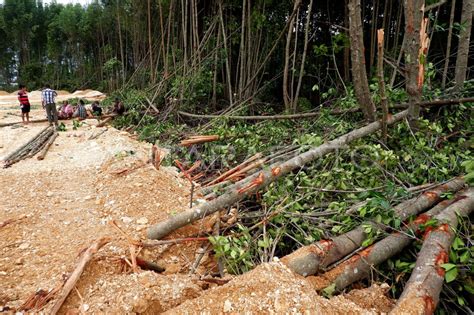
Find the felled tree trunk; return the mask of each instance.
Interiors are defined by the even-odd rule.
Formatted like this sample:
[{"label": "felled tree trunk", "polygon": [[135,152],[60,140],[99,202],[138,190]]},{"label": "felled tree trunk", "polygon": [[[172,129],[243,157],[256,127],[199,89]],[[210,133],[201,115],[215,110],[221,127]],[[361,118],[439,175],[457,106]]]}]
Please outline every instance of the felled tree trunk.
[{"label": "felled tree trunk", "polygon": [[439,295],[441,291],[444,279],[445,271],[441,265],[448,262],[449,251],[455,235],[454,232],[458,224],[458,220],[457,216],[468,216],[474,209],[474,190],[472,187],[466,195],[468,197],[463,201],[463,205],[456,203],[437,217],[439,223],[437,227],[425,234],[423,245],[419,253],[415,267],[409,280],[407,283],[403,292],[391,314],[405,314],[410,310],[415,310],[420,314],[433,314],[439,301]]},{"label": "felled tree trunk", "polygon": [[[330,240],[322,240],[316,243],[303,247],[288,255],[282,258],[282,262],[295,272],[303,276],[314,275],[320,270],[341,259],[354,251],[361,246],[366,237],[363,226],[359,227],[344,234],[336,237]],[[448,191],[458,191],[464,186],[464,180],[460,179],[456,179],[427,192],[426,192],[417,197],[406,201],[394,207],[395,213],[400,219],[404,220],[413,215],[415,215],[427,209],[439,201],[442,194]]]},{"label": "felled tree trunk", "polygon": [[329,286],[335,285],[335,290],[339,292],[351,284],[366,277],[370,276],[371,268],[383,262],[399,253],[415,239],[411,236],[411,232],[419,233],[419,227],[434,217],[438,219],[446,215],[446,212],[453,212],[462,209],[468,208],[472,205],[474,198],[474,188],[465,193],[459,194],[456,199],[443,201],[429,211],[420,215],[406,228],[399,232],[394,233],[350,258],[346,261],[325,273],[320,276],[313,277],[312,281],[315,285],[317,290],[321,290]]},{"label": "felled tree trunk", "polygon": [[[260,172],[257,177],[248,184],[236,185],[236,187],[215,199],[186,211],[180,213],[151,227],[147,234],[150,239],[159,239],[179,228],[211,214],[237,202],[243,199],[248,195],[252,194],[265,187],[279,178],[293,171],[302,167],[306,164],[326,155],[327,154],[343,147],[353,141],[373,133],[381,128],[381,122],[373,122],[364,127],[357,129],[315,148],[309,150],[290,159],[271,169]],[[408,111],[403,111],[390,117],[387,124],[394,124],[407,116]]]}]

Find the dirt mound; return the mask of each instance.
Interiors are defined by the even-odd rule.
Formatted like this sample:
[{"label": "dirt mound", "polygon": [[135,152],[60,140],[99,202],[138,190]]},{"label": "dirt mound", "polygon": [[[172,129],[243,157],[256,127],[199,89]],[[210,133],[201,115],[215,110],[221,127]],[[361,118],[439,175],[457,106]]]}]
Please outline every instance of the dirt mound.
[{"label": "dirt mound", "polygon": [[68,91],[64,90],[58,90],[57,93],[59,95],[67,95],[72,94]]},{"label": "dirt mound", "polygon": [[11,94],[5,91],[0,91],[0,96],[7,96]]},{"label": "dirt mound", "polygon": [[177,307],[170,310],[165,314],[175,314],[204,313],[214,314],[229,313],[290,313],[327,314],[377,314],[387,310],[386,304],[391,302],[384,295],[384,289],[378,286],[372,288],[373,294],[363,294],[374,303],[366,303],[370,308],[361,307],[358,300],[354,297],[349,298],[341,296],[329,299],[319,296],[306,279],[291,272],[286,266],[278,262],[264,264],[245,274],[234,279],[224,286],[212,288],[196,299],[189,300]]},{"label": "dirt mound", "polygon": [[33,98],[37,98],[41,99],[41,93],[43,93],[39,90],[34,90],[36,91],[32,91],[28,93],[28,97],[31,99]]}]

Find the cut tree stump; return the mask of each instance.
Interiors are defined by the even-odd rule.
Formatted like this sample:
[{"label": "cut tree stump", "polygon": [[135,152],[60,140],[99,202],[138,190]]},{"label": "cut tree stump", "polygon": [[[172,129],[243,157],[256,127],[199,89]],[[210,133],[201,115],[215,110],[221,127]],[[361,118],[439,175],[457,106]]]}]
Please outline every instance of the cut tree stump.
[{"label": "cut tree stump", "polygon": [[433,314],[439,301],[439,296],[444,282],[445,270],[442,265],[448,262],[450,248],[455,236],[455,232],[458,224],[458,216],[463,217],[467,217],[474,209],[474,188],[471,188],[466,194],[466,198],[454,204],[437,216],[438,224],[434,229],[426,231],[423,244],[418,256],[415,267],[395,307],[390,314],[407,314],[411,310],[417,310],[417,313],[424,314]]}]

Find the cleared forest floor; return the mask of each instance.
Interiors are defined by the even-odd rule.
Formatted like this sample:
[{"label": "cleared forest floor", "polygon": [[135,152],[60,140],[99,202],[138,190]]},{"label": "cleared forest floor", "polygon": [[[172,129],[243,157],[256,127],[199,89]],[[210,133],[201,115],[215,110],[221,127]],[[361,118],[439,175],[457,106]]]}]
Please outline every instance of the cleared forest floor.
[{"label": "cleared forest floor", "polygon": [[[67,122],[67,132],[61,132],[43,161],[32,158],[21,161],[6,169],[0,169],[0,222],[14,221],[0,228],[0,312],[18,310],[26,300],[40,290],[48,291],[60,287],[74,269],[79,254],[95,240],[103,236],[111,237],[111,241],[95,255],[61,309],[61,313],[131,313],[154,314],[167,311],[171,314],[207,312],[211,313],[272,312],[280,313],[367,314],[388,312],[393,304],[384,294],[386,287],[378,286],[363,290],[354,290],[347,295],[326,299],[317,295],[309,281],[293,273],[277,260],[259,267],[243,276],[225,278],[231,282],[221,285],[202,280],[203,276],[209,277],[209,271],[216,270],[216,263],[211,251],[206,252],[195,274],[188,275],[202,242],[193,242],[174,245],[164,245],[141,251],[141,256],[166,268],[164,273],[149,271],[132,272],[124,258],[130,259],[129,241],[109,223],[115,221],[128,235],[145,240],[145,231],[148,226],[188,207],[189,184],[173,169],[161,167],[158,171],[148,162],[151,145],[137,141],[129,134],[110,127],[95,139],[89,139],[103,130],[95,127],[97,120],[87,120],[78,130],[73,130],[72,122]],[[31,124],[0,128],[0,159],[20,146],[41,130],[46,124]],[[204,227],[202,222],[173,233],[169,238],[194,236]],[[18,111],[0,110],[0,122],[19,121]],[[44,118],[44,111],[33,110],[31,119]],[[48,313],[54,303],[54,295],[42,311]]]}]

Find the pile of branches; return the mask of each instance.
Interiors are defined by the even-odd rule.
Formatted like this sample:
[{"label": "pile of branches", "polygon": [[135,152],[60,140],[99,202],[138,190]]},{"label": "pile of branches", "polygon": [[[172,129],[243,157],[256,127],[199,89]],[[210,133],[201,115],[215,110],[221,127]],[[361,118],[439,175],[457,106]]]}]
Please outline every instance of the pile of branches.
[{"label": "pile of branches", "polygon": [[34,156],[39,153],[38,158],[40,160],[44,159],[47,151],[58,135],[53,126],[48,126],[43,129],[31,139],[26,143],[18,149],[11,153],[6,157],[4,159],[4,169],[24,159],[30,158]]},{"label": "pile of branches", "polygon": [[[304,276],[313,276],[312,280],[318,290],[325,291],[340,292],[353,283],[369,276],[374,267],[399,253],[415,240],[425,239],[424,244],[417,261],[417,266],[397,306],[400,313],[411,307],[407,304],[413,303],[429,313],[433,311],[437,304],[443,281],[444,270],[441,266],[447,262],[449,250],[458,222],[456,216],[468,216],[474,209],[474,190],[462,190],[465,186],[464,179],[458,178],[436,187],[428,187],[424,193],[393,208],[393,216],[402,222],[401,227],[395,229],[385,224],[368,219],[355,229],[336,237],[326,239],[300,249],[282,259],[293,271]],[[269,157],[257,154],[235,167],[210,177],[199,176],[200,169],[194,165],[182,171],[190,178],[200,178],[201,192],[206,201],[157,224],[148,230],[148,238],[160,239],[179,228],[210,215],[219,212],[256,193],[281,177],[298,170],[317,159],[344,147],[351,142],[381,129],[381,122],[375,122],[366,126],[352,131],[319,146],[304,149],[300,147],[288,147]],[[364,242],[369,236],[368,229],[388,232],[389,228],[396,232],[368,247]],[[404,111],[389,117],[388,124],[394,124],[406,118],[408,112]],[[447,192],[459,192],[454,199],[442,201]],[[429,285],[419,282],[420,277],[424,278]],[[361,206],[357,205],[354,211],[358,211]]]}]

